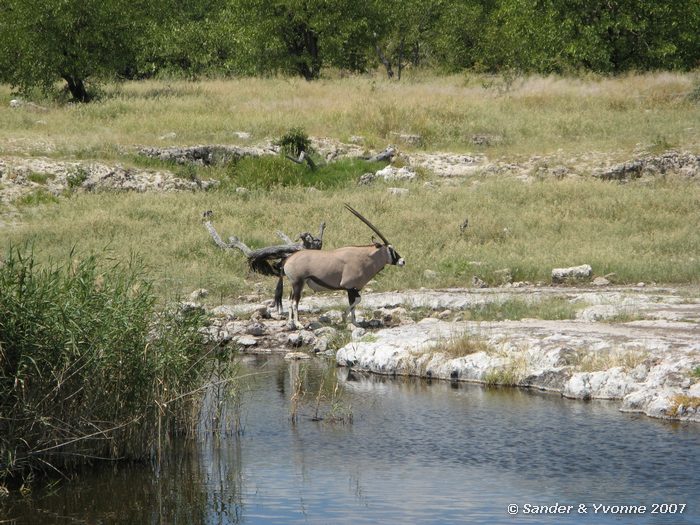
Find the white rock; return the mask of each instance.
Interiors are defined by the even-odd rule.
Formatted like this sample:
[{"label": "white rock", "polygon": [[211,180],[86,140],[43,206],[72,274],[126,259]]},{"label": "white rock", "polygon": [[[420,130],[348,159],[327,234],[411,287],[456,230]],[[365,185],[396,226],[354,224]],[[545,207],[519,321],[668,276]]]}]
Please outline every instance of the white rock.
[{"label": "white rock", "polygon": [[337,324],[343,321],[343,312],[336,310],[329,310],[319,316],[319,322],[326,324]]},{"label": "white rock", "polygon": [[618,307],[613,305],[593,305],[577,312],[576,314],[576,318],[583,321],[591,322],[605,320],[613,318],[618,315],[619,315],[620,311]]},{"label": "white rock", "polygon": [[202,288],[194,291],[189,295],[189,300],[193,301],[197,301],[207,297],[209,294],[208,290]]},{"label": "white rock", "polygon": [[328,337],[324,336],[319,336],[321,337],[317,337],[312,347],[313,353],[323,353],[327,351],[330,342]]},{"label": "white rock", "polygon": [[258,341],[255,337],[247,335],[243,335],[236,338],[235,339],[236,343],[244,347],[250,347],[258,345]]},{"label": "white rock", "polygon": [[289,360],[301,360],[310,359],[310,357],[307,353],[301,352],[289,352],[285,354],[284,359]]},{"label": "white rock", "polygon": [[231,305],[221,305],[211,309],[211,314],[218,317],[222,317],[233,320],[238,318],[235,308]]},{"label": "white rock", "polygon": [[360,339],[366,335],[366,331],[365,329],[361,327],[356,327],[358,328],[353,329],[351,334],[352,340],[356,340]]},{"label": "white rock", "polygon": [[297,347],[305,345],[312,345],[315,343],[316,337],[312,332],[306,330],[302,330],[288,335],[287,340],[287,344],[293,347]]},{"label": "white rock", "polygon": [[245,330],[248,335],[259,337],[265,335],[268,331],[266,326],[262,323],[258,322],[254,322],[247,325]]},{"label": "white rock", "polygon": [[553,283],[561,283],[567,281],[572,281],[589,279],[592,274],[592,267],[587,264],[566,268],[554,268],[551,274]]},{"label": "white rock", "polygon": [[325,326],[314,330],[314,334],[318,337],[325,337],[332,338],[337,336],[338,332],[335,328],[329,326]]},{"label": "white rock", "polygon": [[399,168],[389,165],[384,168],[375,172],[375,177],[382,178],[386,181],[407,181],[414,180],[417,176],[416,172],[407,166]]}]

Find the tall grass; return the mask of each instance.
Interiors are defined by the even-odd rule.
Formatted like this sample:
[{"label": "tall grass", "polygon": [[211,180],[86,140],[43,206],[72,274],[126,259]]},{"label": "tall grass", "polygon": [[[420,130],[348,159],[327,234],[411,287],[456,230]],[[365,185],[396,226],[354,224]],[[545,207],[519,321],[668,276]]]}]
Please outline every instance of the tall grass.
[{"label": "tall grass", "polygon": [[[47,111],[9,108],[10,89],[0,85],[0,152],[24,152],[104,158],[120,157],[122,149],[138,144],[154,145],[247,142],[236,137],[235,131],[251,132],[253,142],[278,137],[293,127],[303,127],[311,136],[329,136],[346,141],[352,135],[364,135],[367,147],[382,148],[398,139],[396,133],[421,134],[424,149],[483,150],[491,156],[545,154],[560,151],[567,154],[600,151],[627,154],[640,145],[647,147],[662,143],[669,147],[693,149],[699,145],[697,123],[700,118],[700,106],[691,96],[697,88],[692,74],[653,73],[615,77],[522,77],[505,83],[498,77],[470,74],[447,76],[409,75],[400,82],[391,82],[379,76],[365,76],[309,82],[291,78],[250,78],[233,80],[128,82],[106,86],[104,99],[89,104],[61,105],[51,101],[40,101]],[[473,135],[495,135],[501,139],[490,145],[473,145]],[[172,132],[176,137],[161,139]]]},{"label": "tall grass", "polygon": [[223,180],[226,187],[242,187],[256,189],[271,189],[277,187],[313,187],[317,189],[333,189],[346,186],[350,180],[357,179],[364,173],[376,171],[385,165],[378,163],[374,163],[359,159],[342,159],[332,163],[319,165],[316,169],[310,169],[305,165],[295,164],[281,157],[270,156],[258,158],[245,158],[231,164],[227,169]]},{"label": "tall grass", "polygon": [[140,265],[133,260],[123,263],[99,260],[96,256],[72,257],[63,265],[40,264],[32,251],[9,249],[0,264],[0,481],[31,478],[37,470],[62,472],[97,459],[143,459],[155,454],[163,437],[192,428],[196,424],[199,396],[189,394],[201,386],[205,366],[200,334],[201,316],[158,310],[156,296]]},{"label": "tall grass", "polygon": [[[157,293],[164,295],[201,288],[210,290],[209,301],[217,302],[250,293],[254,281],[261,281],[270,295],[275,281],[249,273],[244,256],[236,252],[225,252],[215,246],[201,223],[201,211],[214,210],[213,223],[224,238],[235,234],[253,248],[280,242],[273,232],[279,229],[292,236],[304,231],[315,231],[321,221],[327,221],[324,248],[369,243],[372,232],[343,209],[344,201],[357,208],[383,232],[407,261],[405,268],[386,267],[370,286],[375,291],[427,287],[470,286],[474,274],[494,285],[503,282],[497,271],[508,267],[514,281],[551,282],[551,268],[590,263],[596,276],[614,273],[616,284],[644,282],[700,284],[700,232],[700,187],[692,181],[670,180],[647,184],[634,183],[623,185],[593,180],[546,180],[530,183],[507,180],[484,179],[480,184],[433,189],[417,183],[407,185],[411,193],[400,199],[388,194],[384,186],[359,187],[353,182],[327,191],[311,191],[303,187],[277,187],[238,194],[224,189],[205,193],[151,194],[77,194],[54,203],[22,209],[22,225],[3,231],[0,247],[29,241],[41,249],[36,256],[40,261],[57,260],[75,244],[84,252],[98,252],[106,246],[121,258],[139,252],[150,269]],[[468,217],[470,226],[461,234],[459,226]],[[425,269],[436,272],[427,278]]]}]

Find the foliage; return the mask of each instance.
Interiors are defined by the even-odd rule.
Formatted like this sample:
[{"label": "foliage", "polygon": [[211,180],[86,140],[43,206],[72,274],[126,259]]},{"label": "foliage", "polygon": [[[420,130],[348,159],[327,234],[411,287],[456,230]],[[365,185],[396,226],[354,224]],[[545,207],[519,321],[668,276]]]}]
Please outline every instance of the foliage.
[{"label": "foliage", "polygon": [[362,71],[366,65],[366,48],[370,32],[371,12],[365,3],[348,0],[328,0],[321,2],[306,0],[238,0],[235,3],[241,41],[242,62],[247,65],[247,71],[251,73],[282,72],[300,75],[307,80],[319,79],[323,66],[334,66],[356,71]]},{"label": "foliage", "polygon": [[111,76],[126,70],[134,63],[135,47],[140,30],[140,21],[144,19],[144,12],[139,3],[128,0],[58,0],[6,0],[0,12],[0,81],[8,82],[26,94],[36,87],[45,92],[51,92],[56,81],[63,79],[74,100],[84,102],[90,100],[94,93],[90,91],[88,82],[99,77]]},{"label": "foliage", "polygon": [[200,0],[196,2],[183,2],[179,0],[161,0],[157,16],[148,17],[145,23],[146,27],[138,45],[136,63],[133,69],[134,77],[145,77],[157,75],[191,78],[212,73],[223,74],[236,73],[238,67],[239,27],[235,18],[236,14],[226,0]]},{"label": "foliage", "polygon": [[282,152],[297,157],[303,152],[309,154],[313,153],[313,149],[311,145],[311,141],[307,133],[302,128],[296,127],[291,129],[274,143],[279,146]]},{"label": "foliage", "polygon": [[141,1],[7,0],[0,14],[0,81],[9,82],[25,94],[37,87],[49,93],[57,80],[64,79],[74,100],[87,101],[95,95],[88,82],[113,77],[133,79],[159,75],[193,78],[203,75],[264,75],[284,73],[315,81],[329,68],[364,73],[381,64],[390,78],[401,79],[403,69],[426,66],[449,71],[472,69],[494,72],[511,70],[537,73],[592,71],[612,74],[631,70],[677,69],[688,70],[698,67],[700,54],[700,5],[697,1],[653,0],[450,0],[376,0],[358,3],[350,0],[197,0],[189,3],[178,0]]},{"label": "foliage", "polygon": [[689,69],[695,67],[700,53],[700,5],[696,2],[676,2],[672,0],[574,0],[501,0],[492,14],[484,41],[481,59],[489,69],[513,68],[520,71],[533,71],[541,73],[586,70],[601,72],[613,72],[667,68]]},{"label": "foliage", "polygon": [[203,369],[201,338],[198,332],[202,319],[197,313],[157,312],[155,296],[138,263],[100,263],[95,256],[80,259],[72,256],[65,266],[39,266],[31,252],[10,248],[0,266],[0,481],[9,477],[27,477],[32,471],[61,469],[100,458],[144,459],[153,453],[162,434],[187,429],[196,417],[197,397],[186,395],[200,386]]}]

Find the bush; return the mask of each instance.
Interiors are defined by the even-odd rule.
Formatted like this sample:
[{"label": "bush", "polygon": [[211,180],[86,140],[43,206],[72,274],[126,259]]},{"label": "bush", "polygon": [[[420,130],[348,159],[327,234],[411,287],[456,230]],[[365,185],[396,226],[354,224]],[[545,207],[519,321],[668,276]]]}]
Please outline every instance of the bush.
[{"label": "bush", "polygon": [[314,153],[311,143],[311,141],[303,128],[292,128],[274,143],[281,148],[280,149],[282,153],[290,155],[294,157],[298,157],[302,151],[308,154]]},{"label": "bush", "polygon": [[72,256],[65,266],[39,267],[32,253],[10,248],[4,261],[0,260],[0,481],[29,478],[34,472],[75,467],[96,458],[141,460],[153,455],[162,435],[185,430],[196,423],[198,398],[184,394],[200,387],[204,370],[200,330],[202,314],[185,315],[175,312],[157,312],[155,296],[141,266],[133,260],[126,263],[99,264],[95,256],[78,259]]}]

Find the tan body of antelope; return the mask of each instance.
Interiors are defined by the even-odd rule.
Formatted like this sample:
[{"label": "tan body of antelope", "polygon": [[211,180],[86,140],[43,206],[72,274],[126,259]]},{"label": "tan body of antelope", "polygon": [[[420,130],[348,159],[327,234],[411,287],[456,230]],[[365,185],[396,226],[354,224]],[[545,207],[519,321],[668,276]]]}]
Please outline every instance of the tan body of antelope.
[{"label": "tan body of antelope", "polygon": [[387,265],[403,266],[405,262],[383,235],[366,219],[346,203],[346,208],[371,228],[382,240],[384,244],[376,243],[366,246],[352,246],[340,248],[330,251],[304,250],[291,255],[283,262],[283,271],[290,281],[292,287],[289,320],[290,327],[299,328],[298,307],[304,285],[306,284],[315,291],[328,290],[347,290],[349,305],[347,312],[351,314],[351,321],[355,323],[355,308],[361,299],[360,290],[378,273]]}]

